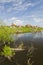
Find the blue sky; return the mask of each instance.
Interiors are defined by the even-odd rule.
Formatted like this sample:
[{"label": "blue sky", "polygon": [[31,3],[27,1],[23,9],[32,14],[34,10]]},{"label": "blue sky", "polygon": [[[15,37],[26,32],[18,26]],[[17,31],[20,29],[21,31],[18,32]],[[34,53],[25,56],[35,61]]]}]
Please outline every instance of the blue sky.
[{"label": "blue sky", "polygon": [[[28,24],[35,25],[43,27],[43,0],[0,0],[0,21],[1,19],[2,20],[9,25],[9,24],[14,23],[18,25],[23,25]],[[1,21],[1,22],[2,22],[2,21]]]}]

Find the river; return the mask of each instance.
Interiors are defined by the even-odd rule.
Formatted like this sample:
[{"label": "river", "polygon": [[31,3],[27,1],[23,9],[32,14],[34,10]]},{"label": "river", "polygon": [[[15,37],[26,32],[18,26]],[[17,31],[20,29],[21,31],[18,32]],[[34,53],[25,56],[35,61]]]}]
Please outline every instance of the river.
[{"label": "river", "polygon": [[[22,42],[25,48],[25,51],[20,51],[16,52],[15,56],[13,58],[13,62],[8,61],[8,59],[3,62],[2,65],[6,65],[4,64],[9,65],[9,64],[12,65],[18,65],[16,64],[21,65],[27,65],[28,58],[30,58],[30,63],[32,63],[32,65],[43,65],[43,32],[38,32],[40,33],[29,33],[15,34],[13,35],[15,42],[16,43],[12,43],[11,46],[11,47],[15,48],[13,47],[18,47]],[[27,57],[27,52],[29,51],[26,51],[30,48],[29,47],[33,46],[32,49],[30,49],[33,51],[31,55],[31,57]],[[34,47],[35,50],[32,50],[33,48]]]}]

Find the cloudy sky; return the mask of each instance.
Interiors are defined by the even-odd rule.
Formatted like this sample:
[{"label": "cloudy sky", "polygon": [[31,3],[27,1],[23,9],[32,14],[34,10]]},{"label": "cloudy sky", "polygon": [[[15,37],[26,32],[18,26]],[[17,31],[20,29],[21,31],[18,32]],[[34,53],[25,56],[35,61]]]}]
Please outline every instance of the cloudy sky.
[{"label": "cloudy sky", "polygon": [[[0,0],[0,21],[1,19],[2,20],[9,25],[9,24],[14,23],[18,25],[22,25],[29,24],[34,25],[43,26],[43,0]],[[1,22],[2,22],[2,21],[1,21]]]}]

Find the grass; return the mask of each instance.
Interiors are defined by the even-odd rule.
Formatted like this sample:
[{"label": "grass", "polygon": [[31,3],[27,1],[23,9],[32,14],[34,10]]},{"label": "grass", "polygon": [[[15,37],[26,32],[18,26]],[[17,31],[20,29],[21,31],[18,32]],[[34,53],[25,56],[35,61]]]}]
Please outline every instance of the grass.
[{"label": "grass", "polygon": [[1,51],[1,55],[4,55],[6,58],[6,56],[10,56],[10,58],[13,54],[13,53],[10,47],[6,45],[5,45],[2,52]]},{"label": "grass", "polygon": [[6,27],[0,27],[0,42],[6,43],[4,42],[8,41],[6,42],[11,42],[13,39],[11,35],[11,31],[10,28]]},{"label": "grass", "polygon": [[36,32],[41,30],[41,28],[37,27],[36,28],[32,27],[17,27],[5,26],[0,26],[0,32],[5,30],[5,32],[8,32],[6,33],[11,34],[19,32],[24,33],[28,32],[32,32],[35,31],[33,32],[37,31]]},{"label": "grass", "polygon": [[[10,56],[8,57],[13,56],[13,52],[10,47],[10,43],[13,41],[14,41],[11,33],[11,29],[9,27],[5,26],[0,26],[0,46],[1,48],[0,49],[4,50],[0,52],[0,55],[3,55],[7,57]],[[7,46],[8,43],[9,46]],[[7,41],[7,45],[6,43]]]}]

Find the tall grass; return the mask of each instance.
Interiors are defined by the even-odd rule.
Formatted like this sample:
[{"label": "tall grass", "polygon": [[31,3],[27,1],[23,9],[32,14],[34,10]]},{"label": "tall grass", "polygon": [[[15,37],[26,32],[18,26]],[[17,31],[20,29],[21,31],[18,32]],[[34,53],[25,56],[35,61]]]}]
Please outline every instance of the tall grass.
[{"label": "tall grass", "polygon": [[[13,41],[13,37],[11,36],[12,34],[10,33],[10,29],[8,27],[5,27],[5,26],[0,26],[0,49],[1,49],[0,55],[3,55],[7,57],[9,56],[9,57],[13,55],[13,51],[11,50],[11,48],[10,48],[10,44]],[[6,44],[6,42],[8,43]],[[7,45],[7,44],[9,44]],[[9,45],[9,46],[8,45]]]}]

